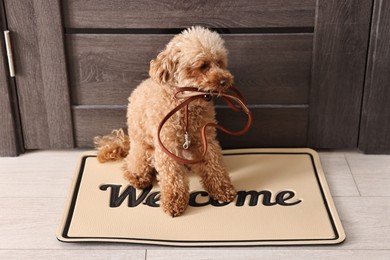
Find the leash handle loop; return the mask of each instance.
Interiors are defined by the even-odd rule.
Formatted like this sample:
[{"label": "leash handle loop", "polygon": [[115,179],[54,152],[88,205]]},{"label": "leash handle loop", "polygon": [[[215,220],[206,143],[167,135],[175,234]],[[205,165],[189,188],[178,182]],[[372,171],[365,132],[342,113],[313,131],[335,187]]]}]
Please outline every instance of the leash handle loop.
[{"label": "leash handle loop", "polygon": [[[216,91],[205,92],[193,87],[183,87],[176,90],[175,97],[181,99],[185,98],[185,100],[169,112],[162,120],[159,125],[157,133],[158,142],[162,150],[170,157],[178,162],[185,164],[195,164],[203,162],[206,156],[208,148],[208,144],[206,134],[206,127],[214,127],[228,134],[236,136],[241,135],[248,131],[252,123],[252,116],[250,111],[246,105],[243,97],[239,90],[234,87],[230,88],[237,96]],[[203,146],[203,152],[201,158],[192,160],[186,159],[178,156],[167,149],[162,142],[160,134],[163,127],[168,120],[178,111],[185,107],[185,113],[186,123],[185,130],[188,135],[188,105],[193,101],[197,99],[209,97],[210,96],[220,97],[236,112],[244,112],[247,116],[247,122],[244,128],[238,131],[232,131],[225,128],[218,124],[210,122],[204,125],[201,130],[201,134]],[[190,92],[186,94],[183,92]]]}]

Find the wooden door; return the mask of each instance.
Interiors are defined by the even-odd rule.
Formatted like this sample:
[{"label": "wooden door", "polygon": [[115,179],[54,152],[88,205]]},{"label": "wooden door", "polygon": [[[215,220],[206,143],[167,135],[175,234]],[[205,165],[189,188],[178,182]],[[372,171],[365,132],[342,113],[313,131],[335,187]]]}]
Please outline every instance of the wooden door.
[{"label": "wooden door", "polygon": [[73,147],[73,134],[69,98],[69,87],[67,78],[66,63],[60,5],[59,0],[4,0],[8,28],[11,32],[16,74],[15,80],[23,137],[24,149],[53,149]]},{"label": "wooden door", "polygon": [[[286,147],[305,146],[307,142],[308,118],[308,97],[310,82],[315,5],[314,1],[248,1],[244,4],[233,0],[224,2],[210,1],[188,1],[184,4],[179,1],[143,1],[142,4],[126,1],[115,1],[109,6],[103,1],[95,1],[93,7],[86,1],[63,1],[64,20],[69,68],[72,107],[76,142],[76,146],[89,146],[93,136],[109,132],[112,128],[125,127],[125,118],[127,98],[131,92],[141,81],[147,77],[149,61],[161,51],[174,34],[179,33],[181,29],[196,24],[214,28],[221,33],[230,52],[230,68],[236,79],[236,85],[243,90],[254,117],[254,123],[250,131],[243,137],[235,137],[219,134],[222,146],[226,148],[255,147]],[[219,106],[217,110],[218,120],[228,127],[237,127],[245,119],[231,114],[227,107]]]},{"label": "wooden door", "polygon": [[[108,2],[101,0],[88,1],[78,0],[5,0],[8,26],[13,35],[17,71],[16,82],[25,148],[32,149],[79,147],[91,147],[93,136],[109,133],[113,128],[126,127],[125,118],[127,99],[133,89],[144,79],[148,77],[148,64],[174,35],[185,28],[195,24],[210,27],[221,33],[230,52],[230,69],[235,76],[236,84],[246,96],[254,117],[253,128],[244,137],[232,137],[220,133],[219,137],[224,148],[262,147],[357,148],[372,9],[372,1],[358,0],[316,0],[268,1],[264,0],[226,1],[159,1],[155,0],[139,1],[117,0]],[[240,118],[233,118],[227,107],[217,106],[218,121],[230,128],[242,123]]]},{"label": "wooden door", "polygon": [[372,24],[368,59],[362,110],[361,127],[359,142],[359,148],[367,153],[390,153],[390,2],[379,0],[375,2],[372,18]]},{"label": "wooden door", "polygon": [[333,0],[318,0],[317,5],[317,17],[315,31],[310,101],[310,119],[308,143],[309,147],[328,148],[357,148],[360,124],[360,117],[365,73],[372,6],[372,1],[362,0],[349,0],[345,1]]},{"label": "wooden door", "polygon": [[[93,7],[86,1],[71,0],[62,3],[63,10],[72,98],[76,146],[89,146],[92,137],[116,127],[124,127],[125,108],[128,95],[141,80],[147,77],[148,63],[178,30],[171,28],[184,28],[195,24],[199,24],[214,28],[222,34],[230,53],[230,69],[236,77],[236,85],[243,90],[254,116],[254,123],[251,131],[243,137],[232,137],[220,133],[221,144],[226,148],[249,147],[290,147],[309,146],[319,148],[356,148],[357,146],[365,64],[371,12],[371,1],[304,0],[286,1],[225,1],[222,5],[213,1],[188,1],[185,5],[178,2],[145,1],[140,5],[118,0],[108,7],[104,1],[95,1]],[[226,108],[219,108],[217,112],[219,121],[228,126],[233,127],[241,122],[240,118],[232,116]],[[99,122],[99,128],[93,127],[94,122]]]}]

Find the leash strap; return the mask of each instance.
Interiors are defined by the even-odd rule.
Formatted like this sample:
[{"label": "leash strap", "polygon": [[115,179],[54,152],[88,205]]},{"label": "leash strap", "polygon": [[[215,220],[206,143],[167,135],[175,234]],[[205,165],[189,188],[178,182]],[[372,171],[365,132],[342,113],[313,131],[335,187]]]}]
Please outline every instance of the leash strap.
[{"label": "leash strap", "polygon": [[[177,106],[166,115],[162,120],[159,125],[157,134],[158,142],[163,151],[173,159],[180,163],[187,164],[196,164],[204,161],[208,148],[208,144],[206,136],[206,131],[207,127],[214,127],[228,134],[237,136],[243,134],[249,130],[252,122],[252,115],[245,103],[242,94],[234,86],[229,89],[233,91],[235,95],[229,94],[222,92],[215,91],[205,92],[193,87],[176,88],[175,97],[179,99],[185,99],[182,103]],[[201,130],[201,134],[203,146],[203,152],[201,158],[192,160],[187,159],[177,156],[166,148],[161,140],[160,134],[164,125],[175,113],[185,107],[185,121],[186,119],[185,131],[187,134],[188,122],[188,106],[192,101],[203,98],[207,100],[211,99],[212,96],[221,97],[228,105],[231,108],[236,112],[244,112],[247,116],[247,122],[244,128],[238,131],[231,131],[219,125],[211,122],[204,125]]]}]

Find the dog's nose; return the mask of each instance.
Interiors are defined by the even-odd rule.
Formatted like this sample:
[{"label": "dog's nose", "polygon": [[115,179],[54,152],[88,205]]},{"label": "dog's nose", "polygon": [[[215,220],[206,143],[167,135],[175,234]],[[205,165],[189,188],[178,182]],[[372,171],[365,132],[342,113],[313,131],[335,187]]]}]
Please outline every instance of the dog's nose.
[{"label": "dog's nose", "polygon": [[224,79],[220,81],[219,84],[221,87],[225,87],[227,85],[227,81],[228,80]]}]

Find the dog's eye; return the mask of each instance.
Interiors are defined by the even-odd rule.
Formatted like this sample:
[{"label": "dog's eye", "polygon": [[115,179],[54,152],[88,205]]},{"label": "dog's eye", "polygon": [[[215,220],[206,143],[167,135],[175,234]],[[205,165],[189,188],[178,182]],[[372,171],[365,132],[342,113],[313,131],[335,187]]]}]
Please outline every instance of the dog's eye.
[{"label": "dog's eye", "polygon": [[203,63],[200,67],[201,71],[202,69],[203,71],[208,69],[209,67],[209,63],[205,63],[207,62]]}]

